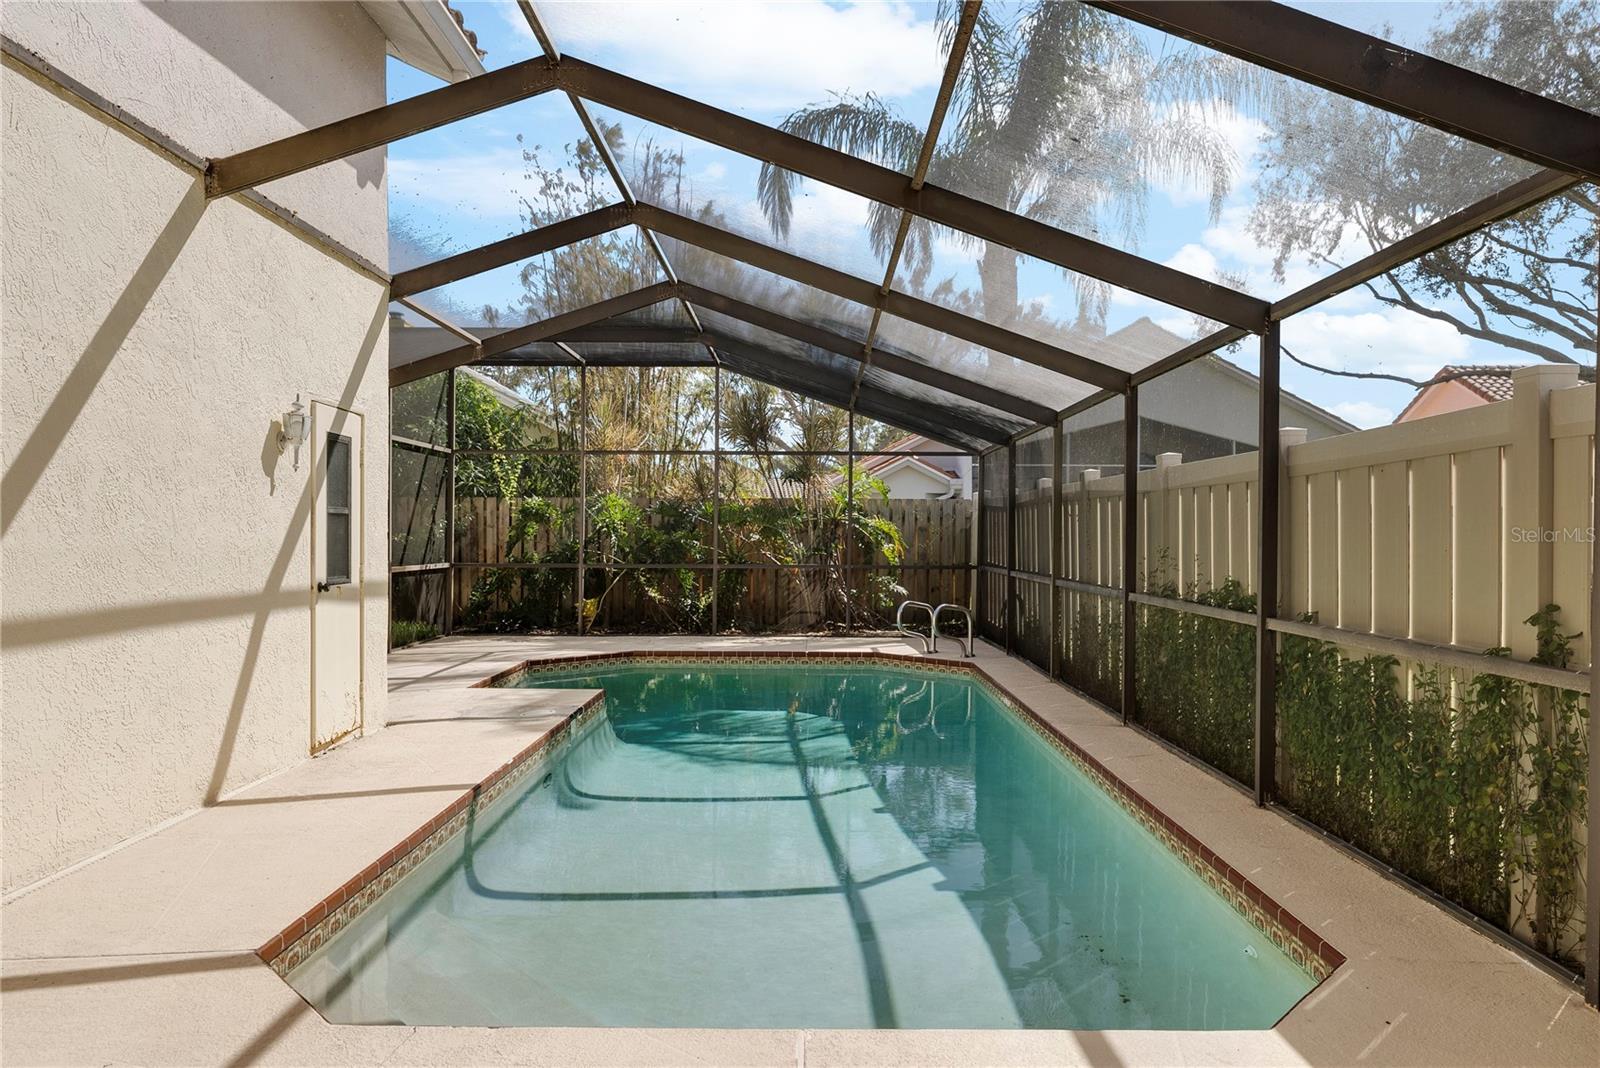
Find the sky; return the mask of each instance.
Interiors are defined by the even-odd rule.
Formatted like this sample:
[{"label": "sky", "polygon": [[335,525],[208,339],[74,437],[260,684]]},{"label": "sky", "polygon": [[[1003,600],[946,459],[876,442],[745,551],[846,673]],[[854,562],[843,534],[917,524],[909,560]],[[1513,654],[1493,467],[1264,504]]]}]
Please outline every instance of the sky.
[{"label": "sky", "polygon": [[[780,3],[540,3],[539,10],[561,51],[773,126],[793,111],[847,93],[871,93],[919,127],[927,122],[943,68],[933,3],[788,1]],[[390,253],[395,271],[526,229],[520,197],[535,195],[523,154],[529,148],[548,164],[559,164],[583,134],[567,97],[547,94],[390,145],[391,228],[403,235]],[[1273,253],[1255,241],[1247,227],[1265,122],[1215,101],[1188,101],[1226,140],[1232,154],[1230,188],[1217,218],[1210,217],[1207,190],[1186,179],[1164,178],[1151,182],[1143,202],[1143,223],[1133,232],[1097,228],[1087,235],[1195,275],[1240,281],[1245,291],[1267,300],[1282,296],[1332,270],[1292,261],[1282,282],[1273,276]],[[630,146],[649,142],[683,152],[691,197],[714,202],[734,230],[876,282],[884,270],[867,241],[865,200],[808,180],[801,185],[792,229],[784,240],[773,235],[756,201],[758,164],[749,158],[596,106],[596,117],[622,124]],[[1382,305],[1363,290],[1351,290],[1285,322],[1283,344],[1310,362],[1357,371],[1381,370],[1424,379],[1446,363],[1526,362],[1529,357],[1462,335],[1445,323]],[[1285,361],[1284,387],[1362,427],[1389,423],[1412,396],[1412,387],[1321,375]],[[458,2],[492,69],[538,55],[538,48],[515,2]],[[1439,4],[1307,3],[1295,5],[1371,33],[1387,24],[1393,40],[1421,41]],[[458,317],[487,303],[505,307],[518,291],[516,264],[420,297]],[[1020,299],[1067,323],[1075,317],[1075,290],[1050,263],[1024,260],[1019,275]],[[1190,314],[1124,291],[1113,291],[1107,311],[1108,331],[1145,316],[1188,340],[1207,327]],[[977,289],[974,250],[943,239],[936,245],[933,280],[950,277],[958,288]],[[389,99],[401,99],[439,86],[438,81],[390,59]],[[1139,40],[1155,55],[1179,45],[1140,27]],[[1253,342],[1227,356],[1254,371]],[[1353,242],[1340,251],[1350,259],[1367,250]]]}]

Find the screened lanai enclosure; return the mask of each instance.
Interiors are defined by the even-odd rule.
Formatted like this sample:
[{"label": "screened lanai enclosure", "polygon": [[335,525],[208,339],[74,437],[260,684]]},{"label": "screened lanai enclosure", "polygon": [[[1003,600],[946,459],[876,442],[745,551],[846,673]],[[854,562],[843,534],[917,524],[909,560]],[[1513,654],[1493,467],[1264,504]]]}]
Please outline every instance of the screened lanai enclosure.
[{"label": "screened lanai enclosure", "polygon": [[853,45],[782,26],[784,60],[718,54],[723,7],[677,8],[663,41],[704,43],[669,54],[584,53],[606,37],[594,4],[461,5],[489,72],[442,88],[419,74],[391,80],[389,106],[211,163],[208,193],[232,193],[382,144],[391,148],[391,603],[397,640],[462,632],[633,633],[847,632],[890,628],[903,601],[970,606],[980,636],[1374,864],[1597,997],[1600,879],[1587,830],[1598,823],[1593,667],[1600,22],[1595,4],[988,3],[930,4],[902,27],[884,14],[861,33],[885,35],[879,60],[845,62]]}]

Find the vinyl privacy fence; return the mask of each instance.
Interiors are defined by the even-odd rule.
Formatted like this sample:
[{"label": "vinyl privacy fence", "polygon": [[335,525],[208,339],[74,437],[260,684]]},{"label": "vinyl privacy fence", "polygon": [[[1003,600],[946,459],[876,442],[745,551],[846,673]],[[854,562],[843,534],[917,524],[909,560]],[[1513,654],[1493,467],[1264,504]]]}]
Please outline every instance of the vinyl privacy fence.
[{"label": "vinyl privacy fence", "polygon": [[[1589,666],[1595,387],[1576,385],[1576,369],[1545,366],[1517,372],[1511,400],[1412,422],[1312,441],[1285,428],[1280,502],[1276,777],[1281,804],[1547,954],[1574,966],[1581,960],[1585,860],[1586,716],[1581,675],[1520,671],[1513,661],[1580,670]],[[1133,721],[1245,784],[1253,778],[1257,458],[1251,453],[1185,463],[1180,454],[1162,454],[1136,480]],[[986,632],[1113,708],[1121,699],[1124,613],[1121,595],[1125,478],[1090,470],[1056,490],[1050,480],[1016,483],[985,457],[985,571],[979,593]],[[1407,656],[1372,636],[1412,640]],[[995,483],[1013,496],[1009,514]]]}]

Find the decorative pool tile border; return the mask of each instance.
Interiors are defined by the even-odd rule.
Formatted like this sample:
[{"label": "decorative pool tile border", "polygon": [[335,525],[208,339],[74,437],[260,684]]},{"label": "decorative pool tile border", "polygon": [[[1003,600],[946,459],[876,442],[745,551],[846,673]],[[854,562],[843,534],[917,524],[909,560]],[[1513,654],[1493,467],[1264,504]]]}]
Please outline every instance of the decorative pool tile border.
[{"label": "decorative pool tile border", "polygon": [[[1264,934],[1312,978],[1320,982],[1345,961],[1345,957],[1216,854],[970,660],[846,651],[792,651],[734,650],[712,652],[682,651],[619,651],[525,661],[474,683],[474,687],[506,686],[527,675],[569,673],[575,668],[620,662],[667,662],[708,666],[792,666],[798,663],[840,663],[935,672],[972,678],[1114,798],[1248,922]],[[470,813],[490,806],[543,762],[534,759],[576,732],[604,708],[602,692],[588,699],[581,707],[312,908],[261,947],[257,955],[283,977],[345,927],[427,857],[465,828]]]},{"label": "decorative pool tile border", "polygon": [[603,710],[604,694],[597,692],[543,736],[531,743],[405,838],[257,949],[257,955],[283,977],[358,917],[419,864],[466,827],[470,816],[484,812],[543,763],[537,758],[576,733]]}]

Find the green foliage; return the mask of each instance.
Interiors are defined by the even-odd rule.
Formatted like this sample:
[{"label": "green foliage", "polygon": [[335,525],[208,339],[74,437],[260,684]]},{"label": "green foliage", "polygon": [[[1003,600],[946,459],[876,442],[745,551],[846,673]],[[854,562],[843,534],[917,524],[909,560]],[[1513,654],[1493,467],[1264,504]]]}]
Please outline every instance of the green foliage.
[{"label": "green foliage", "polygon": [[439,630],[433,623],[409,620],[391,620],[390,625],[389,645],[391,649],[396,649],[412,644],[429,640],[438,636]]},{"label": "green foliage", "polygon": [[[1135,721],[1246,785],[1254,782],[1254,683],[1255,629],[1251,625],[1203,616],[1180,610],[1140,604],[1135,609]],[[1231,577],[1218,586],[1200,593],[1191,588],[1184,598],[1196,603],[1253,614],[1257,599]],[[1151,588],[1150,593],[1171,598],[1179,595],[1171,582]]]},{"label": "green foliage", "polygon": [[[1403,666],[1391,656],[1346,657],[1331,643],[1286,634],[1281,638],[1278,674],[1278,713],[1283,767],[1280,788],[1286,806],[1500,927],[1531,930],[1538,949],[1556,957],[1571,957],[1582,895],[1582,849],[1574,830],[1586,803],[1586,704],[1578,694],[1483,673],[1464,679],[1431,667]],[[1539,630],[1539,662],[1566,667],[1572,638],[1559,630],[1557,606],[1552,605],[1525,621]]]},{"label": "green foliage", "polygon": [[1120,703],[1122,681],[1122,606],[1118,598],[1074,591],[1064,591],[1061,663],[1063,680],[1103,703],[1115,707]]},{"label": "green foliage", "polygon": [[[1575,964],[1584,892],[1584,847],[1577,831],[1587,804],[1587,704],[1580,694],[1484,673],[1470,676],[1383,655],[1349,656],[1330,642],[1282,634],[1277,672],[1279,792],[1285,806],[1501,928],[1530,935],[1539,950]],[[1242,783],[1253,783],[1255,632],[1251,625],[1141,604],[1136,608],[1136,721]],[[1063,680],[1114,708],[1121,699],[1121,606],[1116,598],[1064,590],[1061,660]],[[1538,632],[1537,663],[1566,668],[1571,660],[1571,636],[1560,629],[1558,605],[1550,605],[1524,621]],[[1187,591],[1187,601],[1254,613],[1255,599],[1233,578],[1206,592]],[[1177,592],[1169,582],[1150,591],[1171,598]],[[1030,624],[1025,610],[1018,620],[1024,640]]]}]

